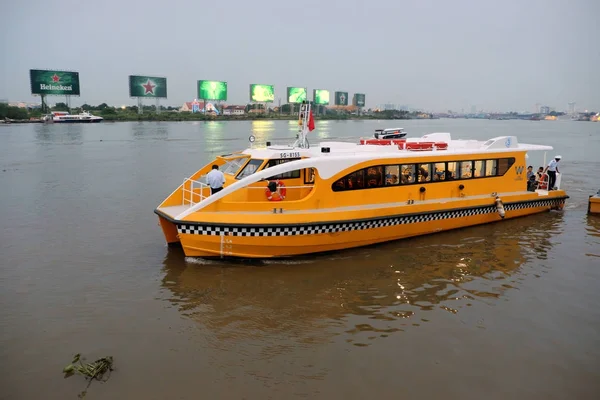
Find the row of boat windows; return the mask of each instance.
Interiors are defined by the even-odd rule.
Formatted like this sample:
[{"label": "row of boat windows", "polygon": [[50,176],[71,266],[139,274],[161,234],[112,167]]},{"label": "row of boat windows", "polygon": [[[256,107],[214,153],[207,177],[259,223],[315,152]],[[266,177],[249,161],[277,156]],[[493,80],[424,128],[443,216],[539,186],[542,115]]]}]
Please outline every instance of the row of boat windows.
[{"label": "row of boat windows", "polygon": [[475,160],[451,162],[423,163],[373,166],[356,171],[343,177],[332,184],[332,191],[343,191],[422,183],[490,177],[503,176],[515,162],[515,158],[501,158],[499,159]]},{"label": "row of boat windows", "polygon": [[[332,187],[333,191],[342,191],[433,182],[500,176],[504,175],[515,162],[515,158],[500,158],[498,159],[476,160],[449,162],[425,163],[389,165],[383,165],[364,168],[347,175],[333,183]],[[256,159],[238,158],[228,162],[221,167],[223,174],[236,175],[236,179],[242,179],[253,174],[258,171],[264,160]],[[300,178],[300,169],[268,177],[269,180]],[[298,159],[293,159],[270,159],[264,168],[268,168]],[[305,183],[314,183],[314,173],[312,169],[305,174]],[[243,167],[242,171],[237,173]]]}]

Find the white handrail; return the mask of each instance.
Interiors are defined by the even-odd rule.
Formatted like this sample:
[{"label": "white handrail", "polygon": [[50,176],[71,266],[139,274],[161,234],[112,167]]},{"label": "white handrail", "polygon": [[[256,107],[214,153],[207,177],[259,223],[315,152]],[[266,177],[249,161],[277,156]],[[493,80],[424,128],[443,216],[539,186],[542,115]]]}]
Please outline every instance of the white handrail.
[{"label": "white handrail", "polygon": [[[183,182],[182,189],[182,205],[188,205],[191,207],[200,202],[208,197],[203,195],[205,187],[210,189],[209,185],[205,184],[205,183],[188,178],[185,178]],[[197,202],[194,201],[194,196],[199,194],[200,200]],[[195,187],[200,189],[199,193],[195,193]],[[185,187],[187,182],[189,182],[189,189]],[[189,199],[186,197],[189,193]]]}]

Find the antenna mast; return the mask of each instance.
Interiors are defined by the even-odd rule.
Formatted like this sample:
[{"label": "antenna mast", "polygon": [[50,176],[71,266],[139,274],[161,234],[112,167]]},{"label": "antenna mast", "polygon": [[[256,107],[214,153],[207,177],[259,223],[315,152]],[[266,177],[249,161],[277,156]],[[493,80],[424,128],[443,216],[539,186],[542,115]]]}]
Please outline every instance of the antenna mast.
[{"label": "antenna mast", "polygon": [[307,138],[308,130],[308,123],[311,110],[311,104],[307,101],[303,101],[300,108],[299,115],[299,131],[296,142],[294,143],[294,147],[303,148],[308,149],[310,146]]}]

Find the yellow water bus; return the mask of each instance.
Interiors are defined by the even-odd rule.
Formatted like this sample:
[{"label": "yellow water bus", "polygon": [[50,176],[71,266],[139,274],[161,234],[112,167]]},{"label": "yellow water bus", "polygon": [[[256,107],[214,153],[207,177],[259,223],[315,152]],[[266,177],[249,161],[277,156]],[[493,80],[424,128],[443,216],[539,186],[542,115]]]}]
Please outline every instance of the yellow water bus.
[{"label": "yellow water bus", "polygon": [[[528,187],[526,176],[526,153],[532,151],[550,151],[553,147],[519,143],[516,136],[500,136],[485,141],[452,139],[450,133],[431,133],[420,138],[390,139],[388,143],[367,144],[325,141],[311,147],[307,141],[312,119],[310,105],[303,105],[301,112],[302,125],[296,142],[291,146],[261,145],[251,143],[250,148],[237,153],[220,156],[190,176],[155,209],[168,244],[181,244],[186,256],[260,258],[283,257],[339,250],[498,221],[553,210],[562,210],[568,195],[560,187],[562,175],[558,174],[554,189]],[[216,163],[225,176],[224,189],[212,195],[204,177]]]}]

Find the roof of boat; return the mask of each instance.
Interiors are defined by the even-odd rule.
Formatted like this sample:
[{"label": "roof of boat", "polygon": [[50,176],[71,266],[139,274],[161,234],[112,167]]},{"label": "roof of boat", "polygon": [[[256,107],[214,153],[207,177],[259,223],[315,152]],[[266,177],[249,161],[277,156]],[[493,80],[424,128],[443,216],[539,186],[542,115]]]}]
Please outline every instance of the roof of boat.
[{"label": "roof of boat", "polygon": [[447,150],[439,150],[417,151],[401,149],[395,144],[389,145],[375,145],[367,144],[363,145],[354,142],[326,141],[313,145],[309,149],[282,145],[274,145],[266,147],[255,147],[244,150],[243,153],[258,159],[275,159],[328,156],[337,155],[369,155],[374,158],[389,157],[425,157],[430,156],[434,153],[448,154],[483,154],[493,152],[538,151],[547,151],[552,150],[553,146],[519,143],[516,136],[500,136],[483,141],[479,140],[452,140],[450,133],[440,132],[425,135],[419,138],[406,138],[407,143],[429,142],[444,143],[448,144]]}]

